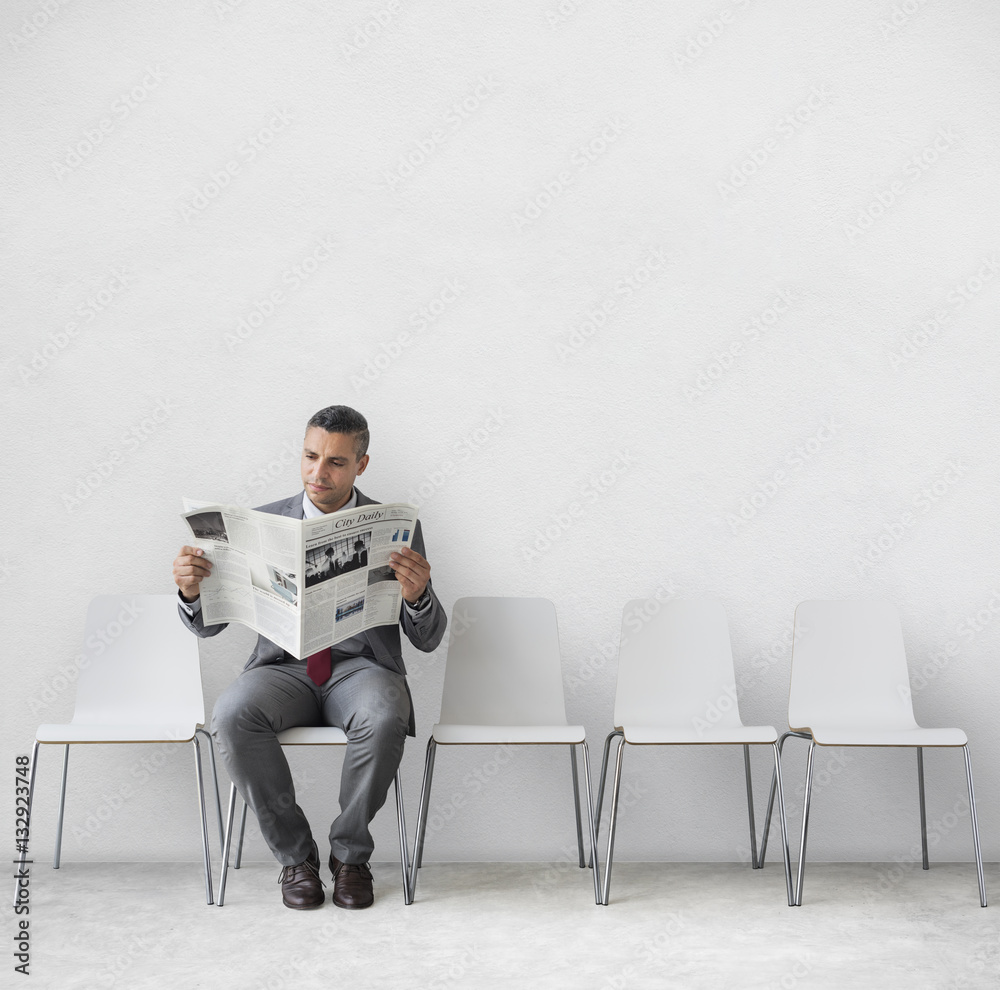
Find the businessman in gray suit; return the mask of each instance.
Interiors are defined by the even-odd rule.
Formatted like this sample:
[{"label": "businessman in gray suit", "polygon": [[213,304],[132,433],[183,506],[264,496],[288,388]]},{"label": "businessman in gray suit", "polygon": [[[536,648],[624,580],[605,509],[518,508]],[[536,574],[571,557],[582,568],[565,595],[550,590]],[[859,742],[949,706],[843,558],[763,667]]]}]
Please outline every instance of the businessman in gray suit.
[{"label": "businessman in gray suit", "polygon": [[[349,737],[340,786],[340,813],[330,828],[333,903],[343,908],[363,908],[373,903],[372,878],[368,863],[374,844],[368,825],[383,803],[400,762],[406,734],[415,735],[413,712],[401,651],[399,627],[416,648],[429,653],[442,641],[447,621],[444,610],[432,589],[419,520],[410,547],[391,554],[390,565],[402,587],[403,602],[398,624],[377,626],[307,658],[296,658],[261,635],[242,673],[220,696],[213,711],[212,730],[228,773],[258,820],[264,837],[281,866],[282,903],[297,910],[318,907],[324,903],[318,850],[307,821],[296,802],[291,774],[275,734],[291,726],[328,724],[342,728]],[[353,486],[367,466],[369,434],[365,417],[347,406],[328,406],[308,420],[300,466],[304,492],[259,508],[263,511],[296,518],[308,518],[375,502]],[[179,590],[179,612],[184,623],[201,638],[219,634],[227,624],[204,625],[198,589],[212,567],[200,549],[184,546],[174,562],[173,575]]]}]

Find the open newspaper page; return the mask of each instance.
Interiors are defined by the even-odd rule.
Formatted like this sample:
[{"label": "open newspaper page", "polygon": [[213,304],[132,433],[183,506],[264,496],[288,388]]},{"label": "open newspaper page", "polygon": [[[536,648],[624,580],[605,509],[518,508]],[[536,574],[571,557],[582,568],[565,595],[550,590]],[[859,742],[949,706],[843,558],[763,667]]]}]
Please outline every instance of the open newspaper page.
[{"label": "open newspaper page", "polygon": [[377,625],[397,623],[402,600],[402,588],[389,564],[391,553],[411,545],[418,509],[412,504],[393,503],[367,505],[304,521],[303,655],[307,656]]},{"label": "open newspaper page", "polygon": [[202,611],[206,625],[237,621],[249,626],[295,656],[300,656],[301,631],[300,582],[302,553],[302,522],[298,520],[230,505],[198,503],[185,499],[185,519],[194,537],[194,545],[201,547],[213,565],[211,575],[201,582]]},{"label": "open newspaper page", "polygon": [[296,657],[305,657],[372,627],[398,622],[403,591],[389,563],[389,554],[411,545],[418,509],[412,504],[372,504],[305,521],[230,505],[184,500],[184,517],[196,545],[213,564],[212,574],[201,583],[202,611],[206,625],[234,621],[246,624]]}]

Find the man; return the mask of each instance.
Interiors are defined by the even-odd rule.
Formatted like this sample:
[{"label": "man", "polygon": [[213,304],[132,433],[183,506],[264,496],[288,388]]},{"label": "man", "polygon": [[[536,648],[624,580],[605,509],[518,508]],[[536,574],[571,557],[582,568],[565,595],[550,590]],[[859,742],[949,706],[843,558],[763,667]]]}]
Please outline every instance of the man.
[{"label": "man", "polygon": [[[319,854],[308,823],[295,801],[293,781],[275,733],[292,726],[327,724],[341,727],[349,737],[340,786],[340,814],[330,828],[333,903],[343,908],[363,908],[373,903],[372,878],[368,863],[374,844],[368,826],[383,803],[400,762],[406,734],[415,735],[412,706],[401,653],[399,626],[416,648],[429,653],[442,641],[447,617],[432,588],[419,521],[410,547],[391,554],[390,565],[402,587],[403,603],[398,624],[377,626],[308,658],[297,659],[261,635],[242,673],[220,696],[214,708],[212,732],[230,776],[258,820],[263,836],[283,868],[280,875],[283,903],[293,909],[319,908],[325,899],[319,874]],[[331,406],[316,413],[307,424],[300,465],[304,492],[259,508],[264,511],[300,519],[374,503],[353,485],[367,467],[369,434],[365,417],[347,406]],[[200,637],[216,636],[227,624],[204,625],[198,588],[212,568],[200,549],[184,546],[172,565],[182,621]]]}]

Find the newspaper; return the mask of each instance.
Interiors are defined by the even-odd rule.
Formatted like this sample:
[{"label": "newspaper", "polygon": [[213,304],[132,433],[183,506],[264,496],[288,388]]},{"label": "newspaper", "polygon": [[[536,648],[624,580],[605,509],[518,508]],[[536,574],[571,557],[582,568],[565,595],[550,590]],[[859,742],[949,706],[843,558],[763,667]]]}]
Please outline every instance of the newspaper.
[{"label": "newspaper", "polygon": [[184,519],[193,535],[192,545],[202,548],[214,567],[199,588],[205,625],[227,622],[243,622],[294,656],[305,657],[377,625],[397,623],[401,610],[402,588],[389,564],[391,553],[410,546],[417,517],[417,506],[405,503],[371,504],[301,520],[236,506],[184,499]]}]

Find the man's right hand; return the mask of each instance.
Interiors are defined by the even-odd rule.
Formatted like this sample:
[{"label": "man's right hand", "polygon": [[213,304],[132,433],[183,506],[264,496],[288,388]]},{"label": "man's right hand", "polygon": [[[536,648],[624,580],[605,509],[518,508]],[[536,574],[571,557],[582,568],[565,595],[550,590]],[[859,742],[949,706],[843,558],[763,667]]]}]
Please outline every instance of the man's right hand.
[{"label": "man's right hand", "polygon": [[185,600],[190,602],[200,596],[200,582],[210,574],[212,565],[204,556],[204,551],[200,548],[184,546],[173,563],[173,572],[174,580]]}]

